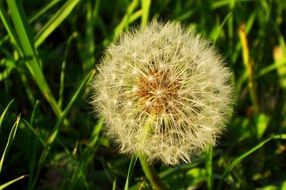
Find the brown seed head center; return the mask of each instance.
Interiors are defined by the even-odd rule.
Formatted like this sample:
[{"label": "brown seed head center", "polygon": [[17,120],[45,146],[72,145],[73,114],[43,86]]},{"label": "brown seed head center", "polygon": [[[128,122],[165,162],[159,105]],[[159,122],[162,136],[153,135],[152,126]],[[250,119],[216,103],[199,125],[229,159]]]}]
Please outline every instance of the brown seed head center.
[{"label": "brown seed head center", "polygon": [[172,110],[171,107],[178,96],[178,93],[177,93],[181,86],[179,80],[171,77],[171,72],[167,69],[163,69],[150,69],[148,73],[139,77],[138,80],[138,85],[137,96],[139,96],[139,103],[143,105],[145,111],[151,114],[159,115],[163,113],[168,113]]}]

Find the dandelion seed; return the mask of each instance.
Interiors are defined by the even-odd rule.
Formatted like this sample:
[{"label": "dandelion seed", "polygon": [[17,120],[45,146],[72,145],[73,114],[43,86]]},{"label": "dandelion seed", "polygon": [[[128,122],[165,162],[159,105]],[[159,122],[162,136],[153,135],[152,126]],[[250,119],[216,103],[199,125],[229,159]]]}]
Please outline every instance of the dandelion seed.
[{"label": "dandelion seed", "polygon": [[117,104],[117,100],[115,99],[112,100],[113,104]]},{"label": "dandelion seed", "polygon": [[138,88],[137,86],[133,86],[132,91],[133,92],[137,92]]},{"label": "dandelion seed", "polygon": [[[206,148],[214,145],[217,139],[224,129],[227,119],[231,116],[233,101],[233,88],[230,84],[231,71],[225,67],[221,57],[208,42],[193,32],[185,30],[177,23],[169,23],[163,24],[154,21],[144,29],[124,34],[118,42],[108,47],[102,62],[98,69],[100,71],[94,81],[93,86],[96,92],[92,101],[98,111],[106,120],[106,134],[112,138],[120,146],[120,150],[125,153],[143,153],[149,161],[160,160],[166,164],[177,164],[181,162],[189,162]],[[112,107],[110,101],[114,101]]]}]

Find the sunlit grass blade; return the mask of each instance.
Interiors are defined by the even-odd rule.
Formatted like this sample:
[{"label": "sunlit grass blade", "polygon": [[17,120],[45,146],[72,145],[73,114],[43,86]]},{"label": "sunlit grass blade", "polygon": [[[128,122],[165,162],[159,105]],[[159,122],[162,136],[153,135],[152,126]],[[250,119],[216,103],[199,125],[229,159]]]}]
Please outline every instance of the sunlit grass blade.
[{"label": "sunlit grass blade", "polygon": [[5,68],[3,71],[0,71],[0,82],[6,80],[4,79],[8,78],[13,69],[17,68],[16,67],[16,63],[12,60],[8,59],[4,59],[0,60],[0,67]]},{"label": "sunlit grass blade", "polygon": [[117,180],[116,179],[113,181],[112,190],[116,190],[116,184]]},{"label": "sunlit grass blade", "polygon": [[131,178],[133,174],[134,168],[136,164],[138,157],[139,156],[132,156],[132,158],[131,158],[129,166],[127,175],[125,185],[124,190],[128,190],[129,188],[129,184],[131,180]]},{"label": "sunlit grass blade", "polygon": [[223,31],[223,28],[226,23],[227,23],[228,19],[232,16],[232,12],[230,12],[224,19],[221,23],[222,24],[218,25],[215,29],[215,32],[213,32],[211,37],[213,41],[214,45],[215,44],[218,38]]},{"label": "sunlit grass blade", "polygon": [[19,177],[10,181],[5,183],[1,185],[0,186],[0,190],[4,189],[5,188],[18,181],[26,177],[27,177],[27,175],[23,175]]},{"label": "sunlit grass blade", "polygon": [[286,47],[285,42],[282,36],[280,34],[279,39],[280,45],[277,46],[273,48],[273,53],[274,63],[272,63],[263,68],[259,71],[257,76],[256,79],[259,77],[261,77],[270,72],[276,70],[279,76],[280,83],[283,88],[286,88]]},{"label": "sunlit grass blade", "polygon": [[8,6],[11,13],[12,18],[19,40],[19,46],[20,46],[25,57],[29,59],[25,62],[27,67],[34,79],[43,94],[46,99],[50,104],[55,113],[58,117],[61,115],[61,111],[58,106],[52,93],[46,81],[42,71],[40,67],[40,60],[31,38],[30,34],[32,33],[28,31],[28,23],[26,18],[21,4],[19,2],[21,1],[14,0],[10,0],[6,2],[8,2]]},{"label": "sunlit grass blade", "polygon": [[217,9],[222,7],[230,5],[229,4],[229,0],[218,0],[220,1],[215,1],[211,4],[211,8],[213,9]]},{"label": "sunlit grass blade", "polygon": [[150,8],[151,4],[151,0],[141,0],[142,12],[141,23],[141,27],[143,27],[147,25],[149,16]]},{"label": "sunlit grass blade", "polygon": [[[274,53],[274,58],[275,62],[281,62],[283,59],[285,62],[286,56],[286,43],[283,36],[281,35],[279,35],[279,41],[280,45],[274,49],[273,55]],[[279,67],[277,67],[277,72],[279,76],[279,81],[283,89],[286,89],[286,65]]]},{"label": "sunlit grass blade", "polygon": [[260,139],[262,137],[266,130],[269,124],[270,119],[269,115],[261,113],[257,116],[256,121],[256,134],[258,139]]},{"label": "sunlit grass blade", "polygon": [[[252,29],[257,18],[256,12],[255,12],[251,14],[247,22],[246,21],[245,30],[246,34],[250,34],[249,33]],[[240,43],[236,43],[235,48],[232,52],[231,61],[233,63],[237,62],[238,58],[240,55],[241,50],[242,46],[242,45],[241,41]],[[234,31],[233,27],[234,23],[233,24],[234,20],[233,16],[232,14],[228,20],[228,29],[231,34],[231,36],[230,34],[231,40],[234,36]]]},{"label": "sunlit grass blade", "polygon": [[[8,32],[8,34],[1,40],[0,45],[5,41],[10,38],[11,36],[12,42],[16,35],[13,35],[13,30],[10,26],[8,19],[8,17],[5,12],[2,6],[3,6],[3,3],[1,1],[0,6],[0,16],[3,22],[6,26],[5,27]],[[31,23],[35,21],[43,15],[49,10],[53,7],[58,3],[62,1],[59,0],[54,0],[50,2],[49,2],[45,5],[28,20],[30,24]],[[15,43],[15,45],[19,44],[20,43]],[[12,33],[11,31],[8,31],[12,29]],[[18,49],[19,51],[19,48]]]},{"label": "sunlit grass blade", "polygon": [[43,27],[36,36],[35,39],[35,46],[37,47],[56,29],[66,18],[76,6],[80,1],[81,0],[68,0],[52,17]]},{"label": "sunlit grass blade", "polygon": [[0,117],[0,131],[1,133],[1,129],[2,123],[7,112],[9,108],[14,101],[13,98],[8,104],[2,113]]},{"label": "sunlit grass blade", "polygon": [[137,11],[132,14],[129,19],[129,24],[133,23],[135,21],[141,17],[142,15],[142,9],[141,9]]},{"label": "sunlit grass blade", "polygon": [[217,190],[222,189],[223,182],[224,180],[229,174],[233,169],[236,166],[240,163],[247,157],[256,151],[264,146],[265,144],[274,139],[281,139],[285,140],[286,138],[286,134],[283,134],[279,135],[275,135],[271,136],[263,141],[262,141],[252,148],[234,159],[231,163],[227,165],[225,170],[219,183]]},{"label": "sunlit grass blade", "polygon": [[0,164],[0,173],[1,173],[3,165],[4,160],[7,153],[8,153],[9,149],[11,146],[13,140],[16,134],[18,127],[20,119],[20,116],[18,116],[16,121],[12,127],[9,134],[7,143],[6,144],[5,148],[1,157]]},{"label": "sunlit grass blade", "polygon": [[129,24],[129,20],[136,7],[138,6],[139,2],[139,0],[133,0],[129,5],[125,14],[123,18],[119,24],[118,24],[114,30],[113,39],[114,40],[118,38],[121,33],[122,33],[124,29],[127,29]]},{"label": "sunlit grass blade", "polygon": [[53,0],[51,1],[46,4],[37,12],[32,16],[29,20],[30,23],[35,21],[43,15],[45,15],[45,13],[53,7],[60,2],[62,1],[60,0]]},{"label": "sunlit grass blade", "polygon": [[273,70],[278,70],[283,67],[286,67],[286,58],[282,58],[282,59],[275,62],[261,69],[258,73],[256,77],[257,80],[260,77],[262,77],[270,72],[275,71]]},{"label": "sunlit grass blade", "polygon": [[256,88],[256,82],[254,76],[254,63],[252,59],[250,58],[248,41],[247,39],[245,26],[246,25],[242,24],[239,29],[239,34],[240,40],[242,44],[242,51],[243,61],[245,68],[247,72],[248,78],[248,87],[249,89],[252,102],[254,111],[257,114],[259,111],[259,105]]}]

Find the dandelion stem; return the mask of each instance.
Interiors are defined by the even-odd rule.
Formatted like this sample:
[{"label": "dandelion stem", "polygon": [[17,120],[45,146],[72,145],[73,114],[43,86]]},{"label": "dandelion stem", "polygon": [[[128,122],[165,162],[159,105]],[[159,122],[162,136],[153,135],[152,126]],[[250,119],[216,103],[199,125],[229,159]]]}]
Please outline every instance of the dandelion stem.
[{"label": "dandelion stem", "polygon": [[[149,164],[146,160],[146,156],[141,152],[139,152],[138,155],[141,165],[146,176],[151,183],[154,189],[159,190],[163,190],[167,189],[156,172],[153,166]],[[143,133],[141,138],[142,140],[142,145],[148,138],[148,134],[152,129],[152,123],[154,120],[154,119],[151,115],[146,121],[144,127],[144,133]]]},{"label": "dandelion stem", "polygon": [[146,160],[146,158],[143,154],[139,154],[139,159],[144,172],[146,176],[151,183],[154,189],[159,190],[165,190],[167,189],[163,182],[162,182],[160,178],[156,172],[153,166],[148,164]]},{"label": "dandelion stem", "polygon": [[212,147],[209,147],[206,153],[206,163],[207,179],[207,185],[209,190],[213,189],[213,178],[212,163],[212,159],[213,151]]}]

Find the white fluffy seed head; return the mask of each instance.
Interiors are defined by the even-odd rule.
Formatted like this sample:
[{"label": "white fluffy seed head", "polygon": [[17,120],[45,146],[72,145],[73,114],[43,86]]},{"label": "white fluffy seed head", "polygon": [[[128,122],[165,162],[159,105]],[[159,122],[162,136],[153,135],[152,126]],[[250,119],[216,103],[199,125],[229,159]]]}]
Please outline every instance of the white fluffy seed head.
[{"label": "white fluffy seed head", "polygon": [[99,68],[99,72],[93,83],[94,90],[93,103],[96,109],[106,120],[106,132],[120,147],[121,152],[128,153],[142,153],[146,155],[149,161],[160,160],[166,164],[177,164],[183,161],[188,163],[195,156],[207,147],[215,145],[216,139],[221,133],[227,120],[231,115],[233,100],[233,88],[230,83],[231,71],[225,67],[221,57],[208,42],[193,32],[183,29],[180,24],[171,22],[164,24],[154,21],[143,29],[126,33],[121,37],[119,41],[109,46]]}]

